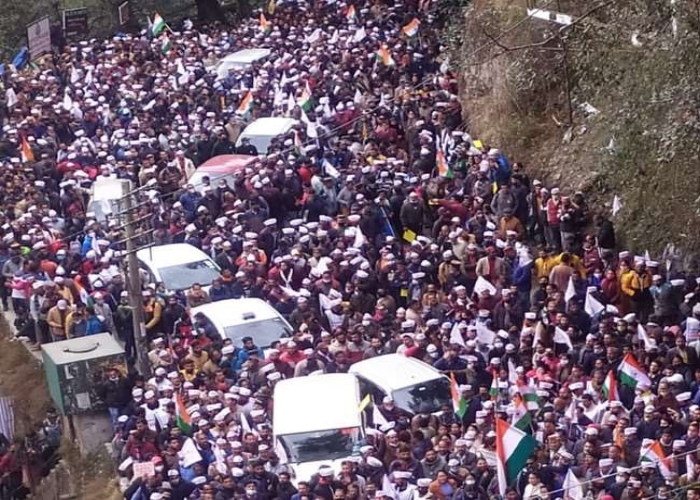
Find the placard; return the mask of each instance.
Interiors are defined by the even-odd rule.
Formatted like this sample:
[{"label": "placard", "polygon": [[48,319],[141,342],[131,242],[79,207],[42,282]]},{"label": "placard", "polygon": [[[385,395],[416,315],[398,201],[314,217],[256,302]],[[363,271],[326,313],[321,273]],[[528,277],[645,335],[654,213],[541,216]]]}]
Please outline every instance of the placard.
[{"label": "placard", "polygon": [[149,461],[147,462],[139,462],[133,463],[133,477],[138,478],[142,478],[155,476],[155,464]]},{"label": "placard", "polygon": [[127,0],[118,6],[119,25],[122,26],[128,23],[130,19],[130,6]]},{"label": "placard", "polygon": [[77,8],[75,9],[67,9],[62,11],[62,16],[64,35],[67,38],[79,38],[86,37],[88,33],[88,15],[87,8]]},{"label": "placard", "polygon": [[42,56],[51,52],[51,30],[49,17],[46,17],[27,26],[27,36],[30,60],[35,60]]}]

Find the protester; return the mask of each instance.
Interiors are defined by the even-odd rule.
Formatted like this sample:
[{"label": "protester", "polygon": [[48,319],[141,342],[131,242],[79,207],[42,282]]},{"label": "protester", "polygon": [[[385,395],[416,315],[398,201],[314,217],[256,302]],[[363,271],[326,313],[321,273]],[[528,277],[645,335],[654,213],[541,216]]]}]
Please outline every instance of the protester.
[{"label": "protester", "polygon": [[[614,226],[602,207],[589,207],[584,196],[530,178],[526,169],[464,131],[456,74],[440,44],[435,3],[310,4],[303,1],[268,6],[237,26],[184,24],[175,31],[157,15],[147,32],[73,44],[31,69],[5,73],[6,111],[0,150],[4,183],[0,219],[3,308],[16,312],[18,333],[34,346],[107,331],[124,343],[130,373],[111,368],[98,387],[114,424],[113,450],[127,499],[438,499],[610,499],[696,497],[700,389],[698,281],[670,258],[660,263],[618,249]],[[337,471],[322,467],[307,483],[292,476],[271,436],[271,399],[276,381],[290,377],[346,372],[353,362],[394,352],[430,363],[452,380],[454,412],[406,417],[389,398],[374,402],[379,416],[354,455]],[[132,181],[138,245],[187,243],[205,250],[222,269],[221,278],[174,295],[144,278],[140,295],[148,340],[150,373],[137,373],[133,301],[124,284],[125,235],[121,214],[99,214],[86,208],[90,189],[106,177]],[[238,346],[220,338],[205,316],[188,314],[191,307],[241,296],[263,298],[289,320],[295,335],[269,348],[246,336]],[[274,138],[267,152],[238,137],[246,124],[265,116],[291,116],[299,121],[288,134]],[[258,161],[229,181],[214,177],[190,182],[197,166],[220,154],[258,155]],[[209,69],[229,52],[261,46],[272,50],[268,59],[218,75]],[[515,428],[534,437],[518,468],[502,444]],[[135,478],[133,464],[151,462],[153,474]],[[2,471],[16,474],[9,454]]]}]

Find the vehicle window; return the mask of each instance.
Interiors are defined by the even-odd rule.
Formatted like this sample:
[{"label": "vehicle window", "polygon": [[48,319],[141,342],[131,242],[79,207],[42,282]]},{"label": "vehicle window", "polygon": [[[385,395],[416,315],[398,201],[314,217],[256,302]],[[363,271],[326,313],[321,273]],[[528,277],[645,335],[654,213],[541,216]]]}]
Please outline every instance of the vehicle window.
[{"label": "vehicle window", "polygon": [[450,404],[451,399],[449,382],[446,378],[440,377],[440,378],[398,390],[394,391],[392,395],[395,403],[399,408],[415,413],[431,413],[440,411],[442,406],[446,404]]},{"label": "vehicle window", "polygon": [[250,139],[250,144],[254,146],[257,150],[259,154],[266,154],[269,146],[273,138],[273,136],[254,135],[250,136],[244,136]]},{"label": "vehicle window", "polygon": [[351,428],[347,429],[339,429],[277,436],[284,448],[290,461],[294,463],[300,463],[344,458],[352,454],[354,446],[360,436],[359,428]]},{"label": "vehicle window", "polygon": [[219,270],[213,262],[209,259],[172,266],[159,268],[161,279],[167,290],[184,290],[190,288],[193,284],[198,283],[204,286],[209,285],[215,279],[219,278],[220,274]]},{"label": "vehicle window", "polygon": [[224,333],[226,337],[232,340],[235,347],[242,347],[242,343],[241,339],[247,336],[253,338],[254,342],[258,347],[267,348],[274,342],[282,338],[291,337],[293,333],[285,321],[280,318],[276,318],[259,321],[254,321],[224,328]]}]

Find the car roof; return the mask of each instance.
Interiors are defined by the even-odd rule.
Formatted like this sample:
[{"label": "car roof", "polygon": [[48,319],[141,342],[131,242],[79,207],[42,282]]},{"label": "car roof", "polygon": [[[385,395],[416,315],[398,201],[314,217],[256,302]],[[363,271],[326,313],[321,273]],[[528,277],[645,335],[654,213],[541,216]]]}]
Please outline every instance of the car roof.
[{"label": "car roof", "polygon": [[208,255],[199,249],[186,243],[176,243],[149,247],[137,251],[136,255],[138,259],[152,267],[159,268],[157,269],[210,259]]},{"label": "car roof", "polygon": [[[222,330],[226,327],[235,326],[241,324],[279,318],[281,317],[277,310],[263,300],[256,298],[242,298],[240,299],[229,299],[213,302],[192,308],[191,312],[192,316],[199,312],[203,313],[214,325],[217,329]],[[255,317],[246,320],[243,316],[252,313]]]},{"label": "car roof", "polygon": [[412,357],[407,357],[400,354],[389,354],[371,358],[355,363],[350,367],[349,372],[361,376],[387,390],[396,390],[437,379],[443,377],[438,371],[429,365]]},{"label": "car roof", "polygon": [[220,61],[227,62],[252,63],[271,54],[271,50],[267,48],[257,48],[255,49],[244,49],[227,55]]},{"label": "car roof", "polygon": [[257,156],[243,155],[219,155],[208,160],[199,166],[195,172],[208,174],[221,175],[231,174],[242,170],[258,161]]},{"label": "car roof", "polygon": [[118,200],[124,197],[130,190],[130,181],[125,179],[107,178],[98,176],[92,186],[91,193],[91,199],[95,201],[107,201]]},{"label": "car roof", "polygon": [[[275,385],[273,401],[275,410],[273,414],[274,418],[273,429],[276,436],[306,432],[356,427],[361,425],[361,414],[358,409],[359,401],[359,391],[357,381],[353,375],[345,374],[323,374],[303,377],[299,377],[282,380]],[[324,411],[309,411],[319,400],[323,401]]]},{"label": "car roof", "polygon": [[246,127],[241,135],[242,137],[249,136],[276,136],[287,132],[294,125],[299,122],[293,118],[283,117],[262,117],[264,118],[259,118],[251,123]]}]

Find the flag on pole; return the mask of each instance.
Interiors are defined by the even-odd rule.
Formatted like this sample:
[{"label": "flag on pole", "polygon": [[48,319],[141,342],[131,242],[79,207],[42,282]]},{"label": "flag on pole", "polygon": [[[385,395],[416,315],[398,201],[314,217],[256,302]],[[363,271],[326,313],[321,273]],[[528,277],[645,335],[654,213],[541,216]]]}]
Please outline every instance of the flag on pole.
[{"label": "flag on pole", "polygon": [[237,109],[236,114],[243,116],[247,114],[252,110],[253,106],[253,98],[252,93],[253,92],[249,91],[240,103]]},{"label": "flag on pole", "polygon": [[605,308],[596,298],[592,296],[590,292],[587,291],[584,306],[584,310],[589,316],[593,317],[602,312]]},{"label": "flag on pole", "polygon": [[151,28],[151,32],[154,37],[157,37],[167,26],[163,18],[156,12],[153,19]]},{"label": "flag on pole", "polygon": [[345,15],[346,20],[349,22],[353,22],[357,20],[356,10],[354,6],[355,5],[349,5],[345,11],[344,15]]},{"label": "flag on pole", "polygon": [[395,62],[392,57],[389,51],[386,47],[381,47],[377,52],[377,59],[385,66],[390,67],[395,66]]},{"label": "flag on pole", "polygon": [[416,36],[419,30],[420,22],[417,18],[413,18],[409,23],[402,27],[403,34],[410,38]]},{"label": "flag on pole", "polygon": [[28,142],[24,135],[21,140],[20,148],[21,160],[23,163],[32,162],[34,161],[34,154],[31,147]]},{"label": "flag on pole", "polygon": [[648,352],[657,346],[656,340],[651,338],[645,328],[639,323],[637,327],[637,332],[638,340],[642,341],[644,346],[645,351]]},{"label": "flag on pole", "polygon": [[525,466],[528,459],[537,446],[537,441],[531,436],[509,424],[503,420],[497,417],[496,422],[496,437],[497,473],[499,489],[499,493],[504,496],[509,485],[515,481],[519,473]]},{"label": "flag on pole", "polygon": [[367,35],[365,30],[364,27],[359,27],[356,31],[354,35],[353,34],[352,42],[357,43],[361,42],[365,39]]},{"label": "flag on pole", "polygon": [[172,46],[171,42],[167,34],[162,37],[161,44],[161,53],[165,55],[171,50]]},{"label": "flag on pole", "polygon": [[176,424],[184,434],[189,435],[192,429],[191,424],[191,417],[186,409],[181,395],[177,393],[176,400]]},{"label": "flag on pole", "polygon": [[463,397],[459,389],[457,382],[455,378],[454,373],[450,373],[450,388],[453,407],[454,413],[461,419],[467,411],[467,402]]},{"label": "flag on pole", "polygon": [[517,388],[518,392],[523,399],[528,409],[528,410],[535,411],[539,410],[541,406],[541,402],[539,397],[536,392],[535,388],[522,382],[517,381]]},{"label": "flag on pole", "polygon": [[576,292],[572,277],[570,277],[566,289],[564,299],[565,297],[565,302],[567,303],[576,296]]},{"label": "flag on pole", "polygon": [[604,395],[608,401],[620,401],[619,394],[617,387],[617,381],[614,373],[611,369],[607,375],[603,383],[602,387],[602,391]]},{"label": "flag on pole", "polygon": [[631,353],[627,353],[624,357],[619,367],[620,381],[623,385],[634,388],[640,383],[644,383],[649,388],[652,384],[650,378]]},{"label": "flag on pole", "polygon": [[439,177],[449,178],[448,179],[453,177],[453,173],[448,163],[442,150],[438,150],[436,154],[436,165]]},{"label": "flag on pole", "polygon": [[527,432],[531,432],[531,416],[521,395],[516,393],[513,397],[513,412],[511,420],[512,425],[522,431]]},{"label": "flag on pole", "polygon": [[568,498],[570,500],[583,500],[584,496],[581,482],[575,475],[571,468],[567,472],[563,482],[562,487],[564,498]]},{"label": "flag on pole", "polygon": [[562,329],[558,326],[555,327],[554,335],[553,339],[555,343],[567,345],[570,350],[573,349],[573,345],[570,336]]},{"label": "flag on pole", "polygon": [[642,449],[640,460],[641,463],[647,462],[651,462],[657,465],[662,476],[666,479],[672,479],[673,473],[670,460],[666,458],[664,451],[659,441],[657,440],[652,443],[646,450]]},{"label": "flag on pole", "polygon": [[259,17],[259,21],[260,29],[262,32],[266,34],[270,32],[272,28],[271,25],[266,18],[264,14],[264,13],[261,12]]},{"label": "flag on pole", "polygon": [[499,388],[498,383],[499,379],[497,375],[498,374],[494,372],[493,374],[491,386],[489,392],[490,399],[495,400],[498,398],[499,394]]},{"label": "flag on pole", "polygon": [[298,101],[298,105],[303,111],[308,112],[311,108],[311,98],[312,94],[307,82],[301,96]]}]

